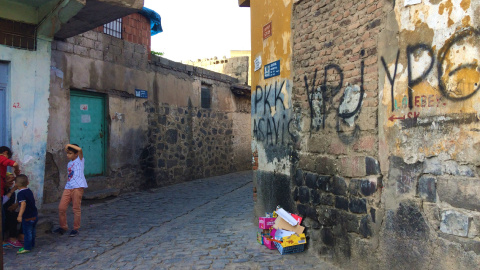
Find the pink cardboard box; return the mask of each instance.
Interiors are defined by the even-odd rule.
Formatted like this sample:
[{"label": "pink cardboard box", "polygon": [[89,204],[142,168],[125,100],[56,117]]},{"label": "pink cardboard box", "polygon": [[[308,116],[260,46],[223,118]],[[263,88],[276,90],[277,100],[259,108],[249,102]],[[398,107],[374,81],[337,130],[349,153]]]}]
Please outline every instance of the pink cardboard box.
[{"label": "pink cardboard box", "polygon": [[264,229],[268,229],[274,225],[275,224],[275,220],[276,218],[259,217],[259,228]]},{"label": "pink cardboard box", "polygon": [[264,245],[268,248],[274,250],[272,249],[277,249],[273,241],[270,241],[265,235],[263,238]]}]

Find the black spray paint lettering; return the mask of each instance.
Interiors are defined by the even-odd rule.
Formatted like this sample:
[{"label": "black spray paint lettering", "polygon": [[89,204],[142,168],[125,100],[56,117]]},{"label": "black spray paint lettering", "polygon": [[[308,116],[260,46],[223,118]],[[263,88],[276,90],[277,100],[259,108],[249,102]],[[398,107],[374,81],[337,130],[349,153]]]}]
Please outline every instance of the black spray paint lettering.
[{"label": "black spray paint lettering", "polygon": [[263,101],[263,107],[264,111],[263,114],[267,114],[267,107],[269,110],[269,114],[273,113],[272,112],[270,100],[270,94],[273,90],[274,99],[273,104],[274,102],[275,107],[277,107],[277,103],[280,103],[282,105],[283,109],[287,109],[286,108],[284,104],[284,100],[280,95],[285,84],[285,80],[280,83],[276,82],[275,83],[274,85],[265,86],[265,89],[260,86],[256,86],[256,89],[254,99],[254,114],[257,114],[257,108],[260,103],[261,105],[262,99]]},{"label": "black spray paint lettering", "polygon": [[[434,65],[434,56],[433,49],[429,45],[425,44],[419,44],[411,46],[407,46],[407,54],[408,76],[408,105],[411,110],[413,107],[413,87],[417,85],[423,81],[431,71]],[[413,59],[412,61],[413,54],[420,50],[427,51],[429,56],[431,57],[431,61],[429,66],[418,78],[412,79],[412,69],[413,69],[412,65]]]},{"label": "black spray paint lettering", "polygon": [[[343,71],[339,65],[333,64],[328,64],[324,69],[324,79],[323,83],[320,87],[321,94],[322,98],[322,106],[320,114],[323,118],[322,125],[323,130],[325,127],[326,114],[327,108],[326,109],[327,102],[339,93],[343,87],[344,77]],[[315,87],[317,72],[316,68],[311,86],[310,86],[308,82],[307,76],[304,76],[305,87],[307,94],[308,101],[310,109],[311,129],[313,129],[313,119],[318,116],[315,110],[313,102],[313,98],[317,91]],[[355,109],[349,112],[340,112],[338,107],[338,117],[342,119],[346,119],[351,117],[357,114],[361,108],[365,90],[364,89],[364,62],[362,59],[361,64],[361,74],[360,97]],[[327,77],[330,70],[335,70],[340,77],[337,85],[335,86],[328,85]],[[345,92],[341,100],[340,105],[345,99]],[[361,52],[361,56],[364,56],[365,52],[363,49]]]},{"label": "black spray paint lettering", "polygon": [[268,117],[264,118],[262,117],[258,119],[258,122],[254,117],[254,125],[253,134],[255,139],[260,142],[264,142],[268,145],[274,145],[285,144],[287,135],[290,135],[290,138],[294,138],[293,132],[289,129],[293,120],[291,120],[287,123],[285,114],[284,113],[280,119],[275,119],[275,117]]},{"label": "black spray paint lettering", "polygon": [[[394,98],[394,83],[397,72],[398,62],[400,54],[400,51],[398,51],[397,54],[394,71],[393,77],[390,73],[388,69],[387,65],[383,56],[381,58],[382,63],[387,74],[388,79],[391,85],[391,93],[392,101]],[[394,111],[395,110],[393,101],[392,103],[392,111]]]},{"label": "black spray paint lettering", "polygon": [[[453,37],[446,41],[445,45],[440,49],[437,58],[435,57],[433,49],[431,46],[422,43],[414,45],[409,45],[406,50],[408,69],[408,89],[407,93],[408,99],[408,107],[412,110],[414,106],[413,95],[413,88],[427,78],[428,75],[432,72],[435,62],[437,63],[438,83],[439,91],[444,98],[454,102],[461,101],[471,98],[474,95],[480,90],[480,85],[474,84],[473,91],[467,94],[461,93],[454,96],[447,88],[444,79],[444,66],[446,58],[454,45],[461,42],[470,37],[480,38],[480,30],[471,27],[455,33]],[[428,67],[418,78],[413,78],[412,72],[413,70],[413,61],[412,57],[419,51],[426,51],[431,59],[430,65]],[[393,92],[400,51],[398,51],[395,66],[395,72],[392,77],[390,73],[383,57],[381,58],[383,66],[392,87],[392,93],[391,95],[392,103],[394,103],[394,96]],[[478,69],[479,67],[475,61],[471,63],[463,64],[448,72],[448,78],[453,76],[462,70],[467,69]],[[394,110],[394,106],[392,104],[392,111]],[[466,87],[470,86],[468,83]]]},{"label": "black spray paint lettering", "polygon": [[[477,93],[480,87],[476,82],[472,92],[465,95],[456,96],[452,96],[446,87],[445,83],[443,79],[444,72],[443,67],[445,61],[452,47],[457,43],[459,43],[470,37],[480,38],[480,30],[470,27],[455,33],[452,38],[449,39],[443,47],[439,50],[437,66],[438,74],[438,79],[439,89],[443,96],[447,99],[453,101],[462,101],[470,98]],[[464,69],[477,69],[478,72],[478,66],[477,62],[474,62],[461,65],[448,73],[448,76],[451,77],[460,71]]]},{"label": "black spray paint lettering", "polygon": [[[282,90],[286,83],[286,80],[263,87],[259,86],[256,87],[256,92],[253,98],[254,107],[253,110],[253,134],[255,139],[260,142],[264,142],[269,145],[273,145],[284,144],[289,134],[292,139],[293,135],[289,128],[291,120],[288,121],[286,112],[286,107],[284,103],[284,98],[282,95]],[[272,115],[273,110],[272,105],[275,107],[275,113]],[[263,105],[263,114],[261,111]]]}]

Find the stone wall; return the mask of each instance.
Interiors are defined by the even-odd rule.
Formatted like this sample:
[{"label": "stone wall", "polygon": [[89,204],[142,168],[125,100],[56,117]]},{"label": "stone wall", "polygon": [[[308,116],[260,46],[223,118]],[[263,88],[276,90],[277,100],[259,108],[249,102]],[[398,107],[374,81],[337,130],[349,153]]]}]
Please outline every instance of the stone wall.
[{"label": "stone wall", "polygon": [[374,0],[355,1],[301,0],[294,3],[292,17],[293,48],[293,105],[301,123],[300,140],[292,156],[299,158],[292,165],[294,172],[291,189],[297,212],[306,217],[305,223],[310,240],[309,251],[318,256],[330,258],[346,268],[376,269],[476,269],[480,261],[480,240],[478,232],[480,210],[478,165],[479,121],[478,93],[480,78],[478,62],[480,33],[477,29],[480,5],[471,1],[422,1],[418,4],[410,4],[406,1]]},{"label": "stone wall", "polygon": [[[162,104],[156,108],[152,108],[148,116],[149,121],[149,145],[148,150],[150,154],[141,164],[148,164],[146,170],[149,178],[154,175],[155,179],[155,185],[165,185],[177,182],[225,174],[236,171],[250,169],[250,163],[245,161],[250,157],[236,158],[234,148],[234,141],[233,113],[199,108],[191,106],[187,107],[179,107],[174,105]],[[152,157],[155,162],[147,162]],[[249,142],[243,142],[244,145]]]},{"label": "stone wall", "polygon": [[186,61],[185,64],[203,68],[216,72],[220,73],[225,74],[238,79],[240,84],[251,85],[250,62],[250,56],[235,56],[237,57],[227,58],[225,57],[221,59],[216,58],[210,59],[206,59],[194,61]]},{"label": "stone wall", "polygon": [[[185,65],[154,56],[148,62],[145,52],[145,47],[90,30],[82,35],[62,41],[53,41],[50,88],[50,115],[48,133],[45,187],[45,203],[58,200],[65,184],[67,162],[63,148],[70,138],[70,89],[101,94],[106,98],[108,123],[107,154],[107,172],[105,176],[88,179],[89,188],[87,192],[110,188],[126,191],[165,185],[198,178],[249,169],[251,163],[250,142],[250,130],[240,128],[249,123],[249,96],[235,95],[230,88],[238,84],[237,79],[200,68]],[[211,90],[211,108],[201,109],[201,86],[208,86]],[[148,91],[148,99],[135,97],[135,88]],[[238,119],[247,123],[235,123]]]}]

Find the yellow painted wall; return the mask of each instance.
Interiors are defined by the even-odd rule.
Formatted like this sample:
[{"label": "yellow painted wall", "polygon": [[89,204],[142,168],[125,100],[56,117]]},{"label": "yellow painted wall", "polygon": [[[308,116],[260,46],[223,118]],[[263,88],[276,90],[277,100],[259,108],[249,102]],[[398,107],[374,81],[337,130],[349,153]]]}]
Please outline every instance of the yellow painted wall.
[{"label": "yellow painted wall", "polygon": [[[291,34],[292,0],[259,0],[251,2],[251,10],[252,58],[252,94],[255,90],[255,86],[260,84],[265,85],[263,69],[263,65],[276,61],[280,59],[281,67],[281,73],[280,77],[292,79],[291,64],[292,47]],[[272,21],[272,35],[263,41],[263,26]],[[254,59],[260,55],[262,56],[262,68],[254,72]]]}]

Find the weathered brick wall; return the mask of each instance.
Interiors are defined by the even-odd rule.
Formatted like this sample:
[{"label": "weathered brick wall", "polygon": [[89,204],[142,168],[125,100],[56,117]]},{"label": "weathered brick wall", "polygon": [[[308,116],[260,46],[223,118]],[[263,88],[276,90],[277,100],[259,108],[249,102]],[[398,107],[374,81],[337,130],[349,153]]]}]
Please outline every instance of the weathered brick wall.
[{"label": "weathered brick wall", "polygon": [[[142,45],[146,47],[146,53],[150,55],[151,47],[151,36],[150,23],[149,19],[138,13],[133,13],[122,18],[122,39],[133,43]],[[104,26],[99,26],[93,30],[104,34]]]},{"label": "weathered brick wall", "polygon": [[340,0],[334,1],[303,0],[294,4],[292,24],[293,40],[294,86],[293,101],[296,112],[302,117],[301,144],[297,146],[298,161],[295,168],[293,196],[299,213],[307,217],[306,222],[311,239],[310,250],[321,256],[332,257],[339,262],[357,255],[354,247],[360,245],[370,246],[374,243],[373,236],[377,233],[380,222],[376,215],[381,196],[382,176],[378,161],[378,126],[377,122],[378,104],[378,60],[377,51],[378,35],[384,22],[384,1],[365,0],[361,1]]},{"label": "weathered brick wall", "polygon": [[309,250],[318,255],[332,258],[346,268],[375,269],[477,269],[480,262],[480,226],[479,173],[479,109],[480,69],[478,64],[480,35],[478,27],[480,3],[472,1],[425,1],[415,2],[383,0],[379,1],[367,0],[361,1],[301,0],[294,3],[292,22],[294,75],[293,100],[295,110],[302,122],[300,143],[296,147],[297,162],[293,166],[296,174],[292,181],[292,193],[299,213],[307,217],[305,222],[310,239]]}]

